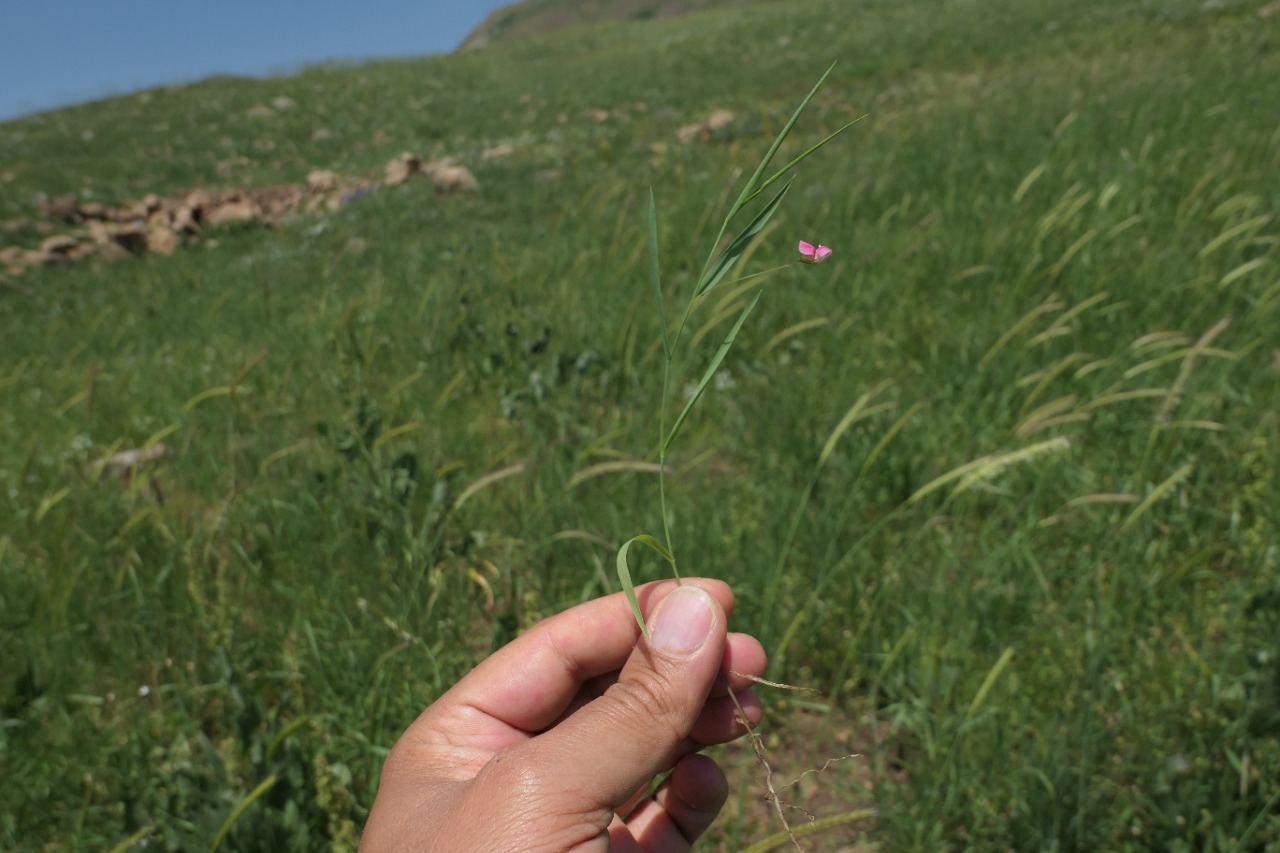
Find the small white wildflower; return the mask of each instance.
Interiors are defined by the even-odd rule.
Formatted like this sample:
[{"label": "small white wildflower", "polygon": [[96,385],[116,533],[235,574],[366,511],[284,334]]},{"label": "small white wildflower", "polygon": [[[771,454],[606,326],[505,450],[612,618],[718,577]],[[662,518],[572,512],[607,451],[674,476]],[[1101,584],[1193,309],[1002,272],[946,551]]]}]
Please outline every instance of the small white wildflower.
[{"label": "small white wildflower", "polygon": [[150,694],[151,690],[150,686],[143,684],[138,689],[138,695],[145,698]]}]

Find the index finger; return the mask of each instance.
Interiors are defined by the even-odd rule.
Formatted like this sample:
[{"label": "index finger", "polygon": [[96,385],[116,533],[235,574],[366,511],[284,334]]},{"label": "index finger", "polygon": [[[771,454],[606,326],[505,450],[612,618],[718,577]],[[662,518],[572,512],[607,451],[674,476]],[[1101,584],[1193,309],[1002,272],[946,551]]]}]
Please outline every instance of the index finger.
[{"label": "index finger", "polygon": [[[436,715],[449,715],[468,707],[525,732],[541,731],[556,721],[572,701],[585,681],[620,669],[627,660],[640,636],[639,627],[622,592],[581,604],[541,622],[482,662],[430,707],[417,722],[423,725]],[[649,613],[676,585],[675,581],[657,581],[635,588],[642,612]],[[718,601],[727,615],[733,611],[734,595],[728,585],[718,580],[694,578],[683,581],[704,589]]]}]

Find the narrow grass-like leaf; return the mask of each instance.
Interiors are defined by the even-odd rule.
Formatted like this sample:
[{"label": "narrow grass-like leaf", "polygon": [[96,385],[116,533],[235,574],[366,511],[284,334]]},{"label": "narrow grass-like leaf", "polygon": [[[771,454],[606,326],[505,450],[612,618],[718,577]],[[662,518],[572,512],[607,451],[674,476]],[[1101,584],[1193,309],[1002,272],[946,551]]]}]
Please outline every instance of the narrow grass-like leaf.
[{"label": "narrow grass-like leaf", "polygon": [[423,422],[419,420],[415,420],[398,426],[379,436],[372,445],[372,449],[377,450],[391,441],[401,436],[418,430],[423,427]]},{"label": "narrow grass-like leaf", "polygon": [[856,422],[877,412],[890,408],[893,404],[883,404],[866,411],[867,404],[877,395],[892,385],[892,381],[886,380],[881,382],[869,391],[865,393],[853,404],[827,439],[820,453],[817,464],[820,468],[830,456],[841,437]]},{"label": "narrow grass-like leaf", "polygon": [[141,842],[156,831],[155,825],[147,825],[119,843],[110,849],[109,853],[124,853],[135,848]]},{"label": "narrow grass-like leaf", "polygon": [[192,397],[183,404],[183,412],[190,412],[198,405],[206,400],[222,396],[227,396],[233,394],[236,389],[232,386],[221,386],[205,390]]},{"label": "narrow grass-like leaf", "polygon": [[665,356],[669,361],[672,356],[672,351],[665,311],[664,301],[661,284],[656,207],[653,191],[651,187],[649,196],[648,217],[648,234],[653,286],[657,302]]},{"label": "narrow grass-like leaf", "polygon": [[265,760],[269,763],[273,760],[276,752],[287,738],[311,720],[311,715],[302,715],[292,721],[280,730],[272,740],[267,750]]},{"label": "narrow grass-like leaf", "polygon": [[694,292],[695,298],[704,294],[714,287],[727,273],[776,212],[792,183],[793,179],[788,181],[778,193],[765,205],[751,222],[733,241],[705,272]]},{"label": "narrow grass-like leaf", "polygon": [[980,708],[996,681],[1012,659],[1015,648],[1011,646],[1006,649],[987,675],[965,714],[965,720],[970,720]]},{"label": "narrow grass-like leaf", "polygon": [[618,577],[634,617],[646,639],[650,636],[635,593],[635,585],[631,577],[628,562],[628,554],[632,544],[637,543],[645,545],[657,552],[670,564],[677,580],[680,580],[674,557],[671,552],[654,537],[647,534],[641,534],[627,541],[619,548],[616,559],[616,569]]},{"label": "narrow grass-like leaf", "polygon": [[668,450],[681,429],[692,408],[700,398],[729,351],[745,321],[759,301],[761,293],[757,293],[755,297],[745,308],[727,337],[716,353],[695,391],[676,420],[663,444],[663,454]]},{"label": "narrow grass-like leaf", "polygon": [[493,472],[479,478],[460,493],[453,506],[453,510],[457,510],[470,498],[489,485],[508,477],[523,473],[526,469],[525,463],[518,463]]},{"label": "narrow grass-like leaf", "polygon": [[863,115],[848,122],[811,147],[795,158],[768,179],[745,200],[744,204],[749,202],[762,193],[770,186],[810,156],[815,153],[867,116]]},{"label": "narrow grass-like leaf", "polygon": [[656,463],[633,460],[615,460],[592,465],[575,472],[566,485],[566,489],[572,489],[586,481],[602,475],[632,472],[652,474],[670,473],[670,471],[663,472],[662,466]]},{"label": "narrow grass-like leaf", "polygon": [[1164,481],[1154,488],[1150,494],[1133,511],[1121,525],[1120,532],[1124,532],[1130,529],[1153,505],[1164,497],[1181,482],[1191,475],[1194,469],[1194,462],[1185,464]]},{"label": "narrow grass-like leaf", "polygon": [[71,487],[65,487],[43,498],[40,502],[32,517],[33,522],[38,525],[42,521],[49,511],[69,495],[71,491]]},{"label": "narrow grass-like leaf", "polygon": [[878,813],[875,809],[861,808],[810,821],[788,830],[776,832],[754,843],[745,849],[744,853],[766,853],[789,845],[793,845],[800,839],[816,835],[822,832],[852,823],[875,818]]},{"label": "narrow grass-like leaf", "polygon": [[778,150],[786,139],[811,100],[823,84],[835,66],[834,61],[802,101],[778,135],[750,178],[725,219],[726,225],[757,192],[762,176]]},{"label": "narrow grass-like leaf", "polygon": [[1064,437],[1057,437],[1009,453],[985,456],[960,466],[926,484],[908,498],[905,504],[912,505],[948,483],[964,478],[957,491],[962,491],[979,480],[988,479],[1013,464],[1017,464],[1031,461],[1049,453],[1070,448],[1070,441]]},{"label": "narrow grass-like leaf", "polygon": [[888,445],[906,425],[923,407],[923,402],[916,402],[901,416],[875,446],[864,461],[859,476],[865,476],[868,470]]},{"label": "narrow grass-like leaf", "polygon": [[221,827],[209,849],[209,853],[215,853],[219,848],[234,824],[248,807],[267,792],[277,782],[278,778],[276,774],[272,774],[261,783],[247,796],[238,804]]},{"label": "narrow grass-like leaf", "polygon": [[791,337],[801,333],[827,325],[832,321],[829,317],[819,317],[797,323],[774,335],[760,351],[761,356],[766,354]]}]

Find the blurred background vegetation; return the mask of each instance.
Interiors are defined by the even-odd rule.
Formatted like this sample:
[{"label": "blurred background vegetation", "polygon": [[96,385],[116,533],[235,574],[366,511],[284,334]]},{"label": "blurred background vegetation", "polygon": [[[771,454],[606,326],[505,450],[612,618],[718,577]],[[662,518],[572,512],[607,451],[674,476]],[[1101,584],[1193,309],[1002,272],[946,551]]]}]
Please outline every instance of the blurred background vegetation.
[{"label": "blurred background vegetation", "polygon": [[[784,792],[796,822],[866,805],[876,817],[815,836],[811,849],[1250,850],[1280,845],[1280,488],[1280,231],[1280,13],[1247,0],[872,0],[745,3],[558,31],[449,56],[162,89],[0,124],[0,245],[31,246],[48,236],[37,199],[69,194],[110,205],[192,189],[298,183],[314,169],[371,176],[402,150],[466,165],[479,191],[445,195],[418,179],[265,229],[244,223],[209,231],[171,255],[69,264],[0,278],[0,847],[7,849],[353,849],[387,750],[410,720],[480,658],[551,612],[616,589],[611,558],[621,540],[661,528],[652,476],[591,466],[656,459],[661,337],[647,279],[644,211],[651,185],[658,199],[666,280],[680,300],[696,276],[724,207],[806,90],[832,60],[839,64],[780,156],[789,159],[853,117],[869,116],[806,165],[784,208],[739,273],[793,261],[798,238],[835,248],[827,264],[777,273],[670,461],[673,532],[686,571],[729,580],[740,598],[734,628],[759,635],[772,656],[770,677],[818,691],[767,696],[769,757],[784,781],[826,766]],[[748,748],[724,750],[735,793],[708,847],[739,850],[775,830]],[[676,383],[694,382],[749,294],[722,285],[690,320],[698,344]],[[116,451],[165,444],[170,457],[124,482],[99,463]],[[733,120],[680,142],[676,132],[719,108]],[[645,558],[636,579],[664,574]]]}]

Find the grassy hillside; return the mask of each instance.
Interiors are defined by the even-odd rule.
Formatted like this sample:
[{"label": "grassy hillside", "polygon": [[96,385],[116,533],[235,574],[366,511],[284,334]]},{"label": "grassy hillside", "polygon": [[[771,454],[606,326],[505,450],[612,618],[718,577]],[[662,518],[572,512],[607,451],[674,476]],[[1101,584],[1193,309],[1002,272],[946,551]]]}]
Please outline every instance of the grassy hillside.
[{"label": "grassy hillside", "polygon": [[459,47],[460,51],[473,50],[504,42],[547,35],[569,29],[622,21],[638,21],[672,17],[710,8],[745,4],[746,0],[525,0],[496,9],[467,36]]},{"label": "grassy hillside", "polygon": [[[419,711],[479,658],[546,614],[614,588],[611,550],[634,533],[660,529],[655,482],[643,473],[573,477],[601,461],[654,460],[661,381],[660,332],[647,279],[644,204],[655,189],[668,286],[691,286],[729,193],[828,63],[840,63],[781,156],[788,159],[852,117],[870,116],[811,161],[741,275],[792,261],[797,238],[835,247],[827,264],[777,273],[671,463],[673,534],[688,570],[730,580],[740,597],[734,626],[763,638],[774,678],[818,691],[768,697],[771,758],[785,780],[849,754],[785,793],[815,817],[868,805],[878,816],[816,836],[813,850],[871,840],[886,849],[1239,850],[1280,845],[1280,468],[1279,19],[1242,0],[984,0],[970,3],[807,0],[580,30],[449,57],[163,89],[0,125],[0,244],[39,241],[34,194],[78,194],[107,204],[192,188],[298,182],[313,168],[371,174],[399,150],[458,158],[480,181],[478,195],[438,196],[421,180],[270,230],[232,226],[175,255],[34,271],[0,285],[0,847],[7,849],[206,849],[234,814],[223,850],[351,849],[389,746]],[[748,752],[733,750],[735,792],[711,847],[736,850],[774,830]],[[750,291],[722,285],[690,321],[698,345],[676,384],[694,383]],[[159,440],[174,450],[162,467],[124,487],[94,460]],[[724,106],[736,120],[707,139],[677,144],[675,130]]]}]

